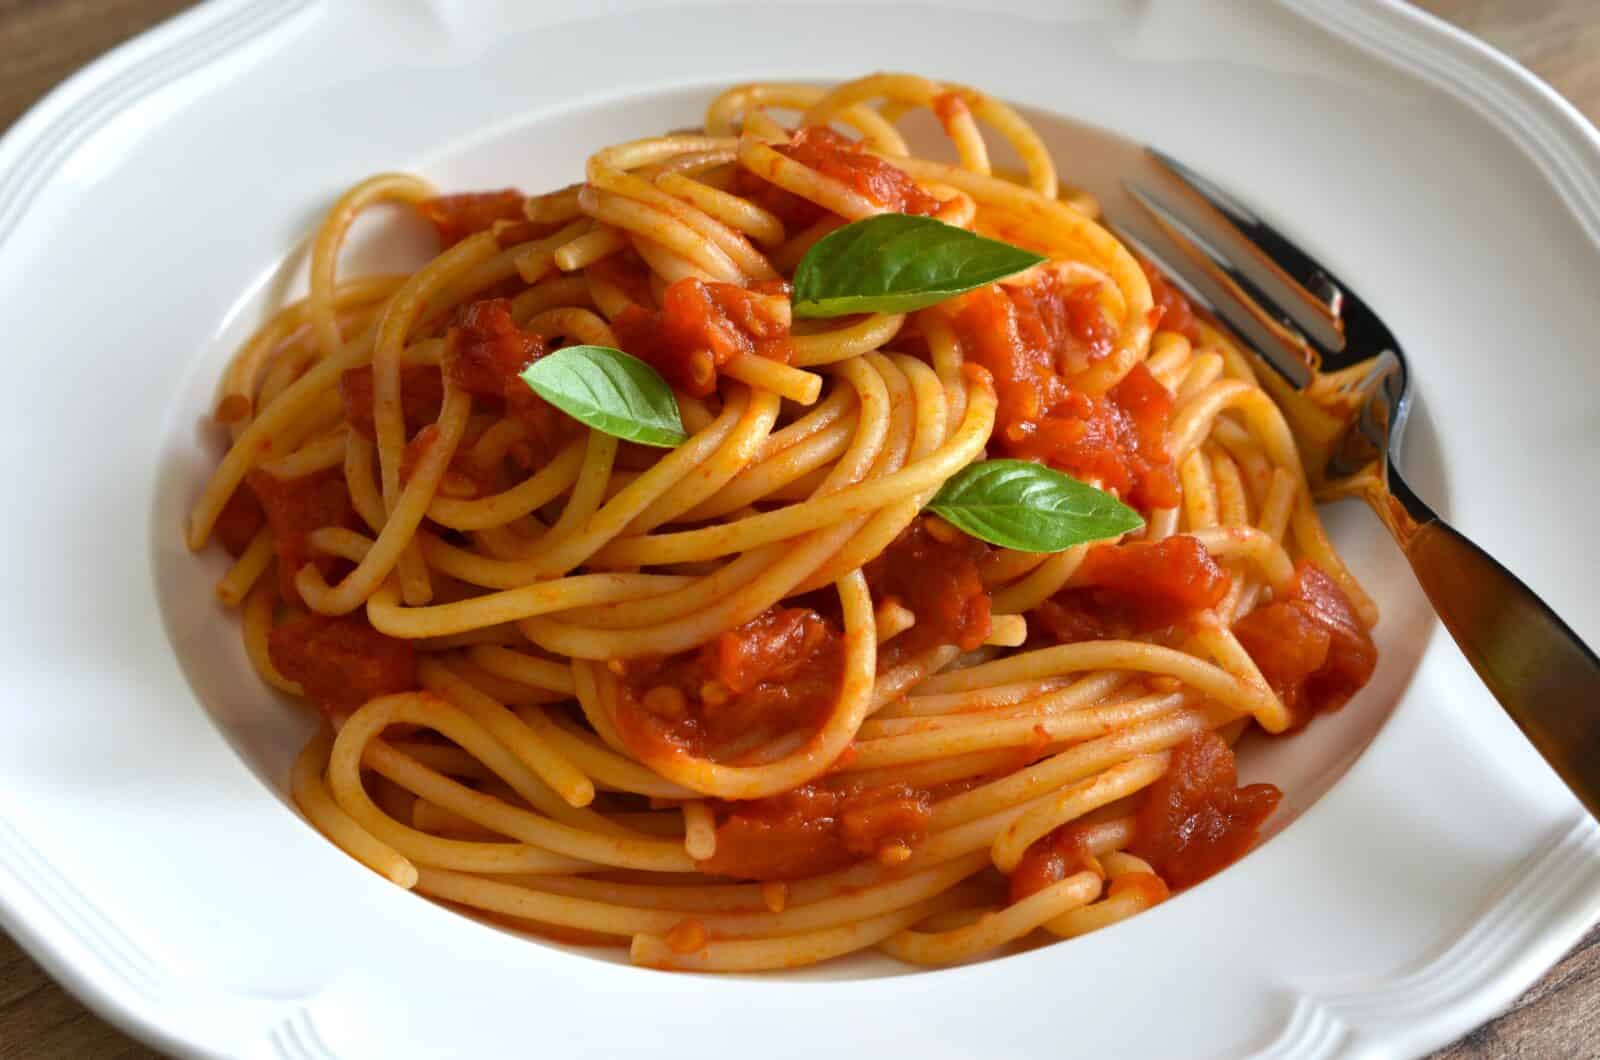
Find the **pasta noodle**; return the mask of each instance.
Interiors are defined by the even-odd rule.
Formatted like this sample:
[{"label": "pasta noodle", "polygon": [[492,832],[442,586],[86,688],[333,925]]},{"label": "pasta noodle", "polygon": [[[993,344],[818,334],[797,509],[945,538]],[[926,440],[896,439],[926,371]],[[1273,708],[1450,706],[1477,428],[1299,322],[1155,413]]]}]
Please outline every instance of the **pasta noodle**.
[{"label": "pasta noodle", "polygon": [[[1093,199],[1062,188],[1046,146],[1015,110],[975,89],[891,73],[834,86],[739,85],[710,102],[703,128],[600,149],[577,184],[533,197],[511,190],[442,196],[418,177],[380,174],[340,197],[314,239],[307,297],[276,312],[233,358],[215,409],[230,446],[194,503],[185,536],[196,551],[217,539],[236,557],[216,589],[222,605],[239,608],[247,654],[266,685],[313,702],[326,720],[293,767],[293,800],[326,837],[395,884],[556,937],[621,946],[647,966],[721,972],[788,968],[873,948],[918,966],[957,963],[1048,938],[1073,938],[1137,914],[1239,858],[1279,801],[1275,787],[1236,784],[1232,746],[1246,727],[1285,734],[1347,701],[1372,674],[1375,610],[1322,531],[1289,428],[1236,345],[1096,220]],[[1037,251],[1042,263],[926,305],[806,319],[790,296],[797,271],[843,224],[913,216]],[[992,545],[927,509],[955,477],[999,457],[1047,465],[1132,507],[1144,525],[1038,553]],[[580,346],[632,354],[672,387],[685,438],[662,447],[564,410],[522,371]],[[411,275],[339,276],[339,251],[357,215],[378,208],[417,210],[439,230],[441,252]],[[953,163],[911,153],[899,121],[927,108],[951,139]]]}]

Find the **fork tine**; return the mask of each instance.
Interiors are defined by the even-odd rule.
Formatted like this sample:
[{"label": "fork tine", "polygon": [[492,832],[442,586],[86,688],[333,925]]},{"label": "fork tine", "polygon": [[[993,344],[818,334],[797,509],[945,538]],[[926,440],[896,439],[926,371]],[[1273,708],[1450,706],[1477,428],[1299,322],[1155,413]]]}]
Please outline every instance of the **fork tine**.
[{"label": "fork tine", "polygon": [[1210,262],[1200,248],[1184,249],[1175,232],[1156,224],[1140,225],[1137,236],[1132,230],[1139,218],[1130,217],[1111,226],[1117,237],[1162,271],[1166,279],[1234,334],[1241,350],[1257,365],[1256,378],[1281,409],[1295,437],[1314,488],[1320,488],[1324,480],[1321,470],[1328,466],[1347,428],[1347,422],[1309,399],[1304,389],[1312,377],[1304,358],[1305,346],[1295,344],[1282,328],[1269,327],[1261,316],[1247,312],[1237,292],[1228,290],[1209,269],[1182,269],[1185,257]]},{"label": "fork tine", "polygon": [[[1259,320],[1240,306],[1235,295],[1222,286],[1209,270],[1183,267],[1191,255],[1165,230],[1147,217],[1126,217],[1108,224],[1116,237],[1161,271],[1168,282],[1177,287],[1197,306],[1207,311],[1240,339],[1244,348],[1252,353],[1277,376],[1285,379],[1290,387],[1298,389],[1307,375],[1301,347],[1285,341],[1282,334],[1263,326]],[[1271,357],[1260,355],[1261,350],[1273,351]]]},{"label": "fork tine", "polygon": [[1149,155],[1163,167],[1174,184],[1196,200],[1195,204],[1208,214],[1216,225],[1228,230],[1253,252],[1252,256],[1290,293],[1332,331],[1341,333],[1340,322],[1345,292],[1344,285],[1252,210],[1218,185],[1174,158],[1154,148],[1148,148]]},{"label": "fork tine", "polygon": [[1170,212],[1123,180],[1112,198],[1121,204],[1115,219],[1107,219],[1116,235],[1165,274],[1166,278],[1240,340],[1239,346],[1258,366],[1256,377],[1282,410],[1299,444],[1314,487],[1322,485],[1321,469],[1326,467],[1348,425],[1348,418],[1320,407],[1305,390],[1315,379],[1311,369],[1318,355],[1292,323],[1284,323],[1266,310],[1229,277],[1227,263],[1215,260],[1221,253],[1186,233],[1186,225],[1169,221]]},{"label": "fork tine", "polygon": [[1356,292],[1238,199],[1207,178],[1162,151],[1146,147],[1146,154],[1186,197],[1232,237],[1233,241],[1256,263],[1262,266],[1270,280],[1293,296],[1293,302],[1311,311],[1312,321],[1290,313],[1309,333],[1326,326],[1335,341],[1323,343],[1323,371],[1337,372],[1389,350],[1400,356],[1399,344],[1380,318],[1357,296]]},{"label": "fork tine", "polygon": [[1260,328],[1276,341],[1259,349],[1276,370],[1297,387],[1306,386],[1319,368],[1324,356],[1334,352],[1306,336],[1292,317],[1187,222],[1136,185],[1125,185],[1129,194],[1167,238],[1228,297],[1213,304],[1213,310],[1242,335]]}]

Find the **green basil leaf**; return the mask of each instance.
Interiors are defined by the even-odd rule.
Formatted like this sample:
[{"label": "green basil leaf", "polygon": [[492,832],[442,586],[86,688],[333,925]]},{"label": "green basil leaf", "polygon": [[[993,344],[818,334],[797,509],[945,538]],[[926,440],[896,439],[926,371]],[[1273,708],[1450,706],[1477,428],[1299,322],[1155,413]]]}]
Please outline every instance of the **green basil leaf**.
[{"label": "green basil leaf", "polygon": [[1026,552],[1057,552],[1085,542],[1109,539],[1144,526],[1138,513],[1111,495],[1040,463],[998,458],[971,464],[948,480],[927,507],[964,532],[995,545]]},{"label": "green basil leaf", "polygon": [[537,360],[521,373],[521,379],[541,397],[585,425],[618,438],[657,447],[673,447],[687,440],[676,399],[668,383],[647,363],[612,347],[581,345],[563,348]]},{"label": "green basil leaf", "polygon": [[827,317],[870,312],[901,313],[923,308],[1039,264],[1047,258],[1014,246],[980,236],[932,218],[899,214],[883,214],[848,224],[827,235],[809,250],[796,269],[793,284],[793,312],[798,317]]}]

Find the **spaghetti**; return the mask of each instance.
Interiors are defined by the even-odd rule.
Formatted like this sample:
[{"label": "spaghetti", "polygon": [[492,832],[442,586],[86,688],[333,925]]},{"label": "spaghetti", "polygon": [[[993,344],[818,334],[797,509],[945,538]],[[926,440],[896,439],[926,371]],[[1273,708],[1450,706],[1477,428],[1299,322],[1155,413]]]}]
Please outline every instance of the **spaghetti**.
[{"label": "spaghetti", "polygon": [[[236,557],[218,589],[264,682],[317,704],[327,721],[294,766],[294,801],[326,837],[398,886],[571,942],[629,946],[637,964],[734,972],[794,967],[873,947],[916,965],[959,962],[1040,938],[1079,936],[1140,912],[1243,855],[1280,797],[1271,785],[1237,786],[1231,746],[1249,726],[1281,734],[1343,704],[1372,674],[1374,609],[1323,534],[1289,430],[1238,348],[1098,224],[1092,198],[1062,188],[1042,141],[1011,108],[974,90],[907,75],[876,75],[832,88],[742,85],[714,99],[701,130],[615,145],[591,156],[582,183],[531,198],[514,191],[442,196],[417,177],[384,174],[357,185],[335,204],[313,242],[309,295],[273,315],[229,364],[215,413],[232,442],[190,514],[188,545],[218,540]],[[888,212],[926,218],[1037,252],[1043,263],[920,309],[802,320],[789,300],[797,266],[832,232]],[[925,510],[942,486],[976,461],[1000,456],[1048,465],[1121,499],[1145,521],[1135,533],[1048,553],[995,548]],[[531,364],[577,344],[625,350],[671,383],[687,440],[669,449],[630,442],[562,413],[520,377]],[[438,229],[441,253],[412,274],[340,278],[339,251],[357,215],[386,203],[417,211]],[[954,145],[953,164],[910,154],[898,119],[930,108]]]}]

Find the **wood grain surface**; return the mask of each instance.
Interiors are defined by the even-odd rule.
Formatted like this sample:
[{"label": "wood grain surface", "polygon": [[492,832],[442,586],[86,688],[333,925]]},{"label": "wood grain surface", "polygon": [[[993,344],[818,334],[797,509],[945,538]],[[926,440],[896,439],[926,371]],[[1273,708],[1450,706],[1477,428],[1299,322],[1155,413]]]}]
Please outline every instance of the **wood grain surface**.
[{"label": "wood grain surface", "polygon": [[[30,105],[61,80],[114,45],[190,5],[187,0],[0,0],[0,130],[9,127]],[[1600,0],[1427,0],[1419,5],[1481,37],[1534,70],[1593,120],[1600,121]],[[1600,931],[1598,927],[1506,1013],[1434,1056],[1433,1060],[1533,1060],[1600,1057]],[[112,1029],[60,988],[5,935],[0,933],[0,1060],[142,1060],[159,1055]]]}]

